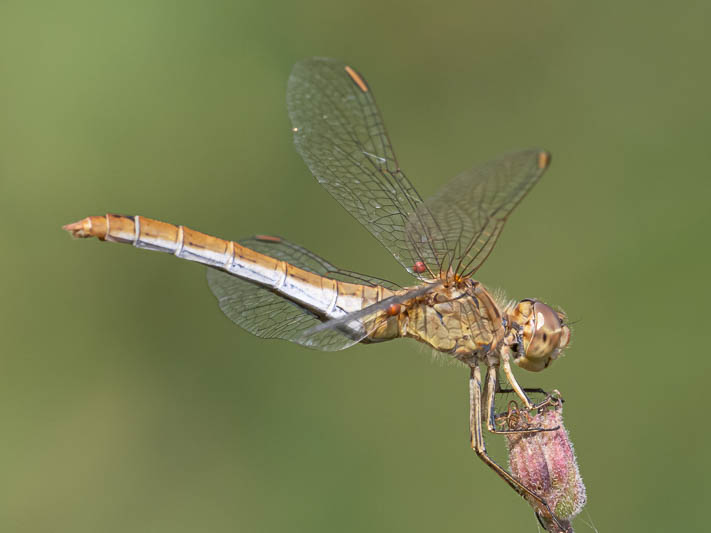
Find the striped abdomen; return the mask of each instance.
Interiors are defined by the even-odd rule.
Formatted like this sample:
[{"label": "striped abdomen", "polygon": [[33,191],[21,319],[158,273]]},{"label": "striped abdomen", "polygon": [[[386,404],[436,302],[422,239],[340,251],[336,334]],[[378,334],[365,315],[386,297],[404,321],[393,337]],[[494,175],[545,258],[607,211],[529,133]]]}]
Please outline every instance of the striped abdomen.
[{"label": "striped abdomen", "polygon": [[[64,229],[81,238],[96,237],[103,240],[131,244],[136,247],[175,254],[175,256],[223,270],[241,279],[260,285],[316,314],[321,319],[339,318],[393,295],[393,292],[381,286],[370,286],[339,281],[310,272],[285,262],[257,252],[235,242],[221,239],[186,228],[140,216],[128,216],[107,214],[106,216],[92,216],[75,223],[64,226]],[[257,238],[266,240],[275,238],[264,236]]]}]

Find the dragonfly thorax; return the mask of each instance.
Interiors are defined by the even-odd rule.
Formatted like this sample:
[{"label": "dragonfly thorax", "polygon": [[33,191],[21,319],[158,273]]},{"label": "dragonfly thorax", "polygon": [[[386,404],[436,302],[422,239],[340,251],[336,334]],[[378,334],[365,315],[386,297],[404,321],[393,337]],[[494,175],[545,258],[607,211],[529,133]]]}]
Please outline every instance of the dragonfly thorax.
[{"label": "dragonfly thorax", "polygon": [[410,337],[429,345],[437,351],[448,353],[466,364],[470,364],[482,358],[493,356],[501,345],[504,335],[501,313],[493,299],[481,284],[471,279],[463,279],[439,285],[407,309],[404,336]]},{"label": "dragonfly thorax", "polygon": [[539,301],[532,299],[524,299],[507,312],[507,333],[506,338],[510,347],[514,354],[514,361],[519,367],[532,371],[540,371],[548,367],[560,354],[570,341],[570,328],[565,324],[566,318],[564,313],[556,311],[549,306]]}]

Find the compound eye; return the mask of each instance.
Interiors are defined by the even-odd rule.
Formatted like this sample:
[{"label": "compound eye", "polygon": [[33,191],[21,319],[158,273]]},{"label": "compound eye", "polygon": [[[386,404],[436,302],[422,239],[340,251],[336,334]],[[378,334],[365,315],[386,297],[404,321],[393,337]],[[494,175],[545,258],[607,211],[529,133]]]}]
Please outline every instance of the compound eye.
[{"label": "compound eye", "polygon": [[537,301],[533,304],[532,333],[530,341],[526,350],[526,357],[531,358],[541,358],[549,356],[557,349],[562,348],[561,341],[565,341],[566,345],[570,334],[564,335],[564,328],[567,329],[562,323],[559,314],[547,305]]}]

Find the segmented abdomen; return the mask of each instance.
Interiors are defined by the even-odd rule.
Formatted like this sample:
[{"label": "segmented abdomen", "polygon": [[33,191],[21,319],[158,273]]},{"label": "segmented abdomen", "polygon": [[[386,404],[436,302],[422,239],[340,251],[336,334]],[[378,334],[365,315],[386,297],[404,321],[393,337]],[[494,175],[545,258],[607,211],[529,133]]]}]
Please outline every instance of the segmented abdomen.
[{"label": "segmented abdomen", "polygon": [[285,262],[257,252],[232,241],[223,240],[188,228],[143,217],[108,214],[104,216],[91,216],[63,228],[80,238],[95,237],[107,241],[131,244],[136,247],[169,253],[181,258],[218,268],[238,277],[268,288],[281,296],[289,299],[325,319],[338,318],[393,295],[392,291],[380,286],[374,287],[335,280],[309,272]]}]

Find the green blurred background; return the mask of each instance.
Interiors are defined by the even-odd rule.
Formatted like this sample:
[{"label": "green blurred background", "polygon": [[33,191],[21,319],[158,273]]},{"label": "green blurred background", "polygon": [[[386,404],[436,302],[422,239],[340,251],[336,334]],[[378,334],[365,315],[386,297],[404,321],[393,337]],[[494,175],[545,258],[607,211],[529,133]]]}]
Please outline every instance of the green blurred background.
[{"label": "green blurred background", "polygon": [[449,2],[251,1],[1,2],[0,7],[0,216],[2,220],[0,383],[0,530],[16,532],[191,532],[536,531],[531,509],[477,459],[468,447],[467,370],[433,361],[429,350],[408,340],[326,354],[249,336],[222,315],[206,285],[204,268],[164,255],[90,241],[73,241],[59,227],[87,215],[117,212],[160,218],[232,239],[258,233],[280,234],[347,268],[406,282],[395,260],[317,185],[293,148],[285,104],[286,81],[294,61],[313,55],[340,57],[357,67],[375,90],[403,166],[424,197],[461,169],[515,149],[541,145],[554,153],[552,168],[516,212],[478,279],[515,297],[538,297],[562,307],[577,322],[568,355],[543,374],[516,373],[527,386],[558,387],[566,398],[566,421],[578,453],[590,501],[575,529],[607,531],[700,531],[707,528],[709,459],[707,315],[709,245],[710,91],[709,2]]}]

